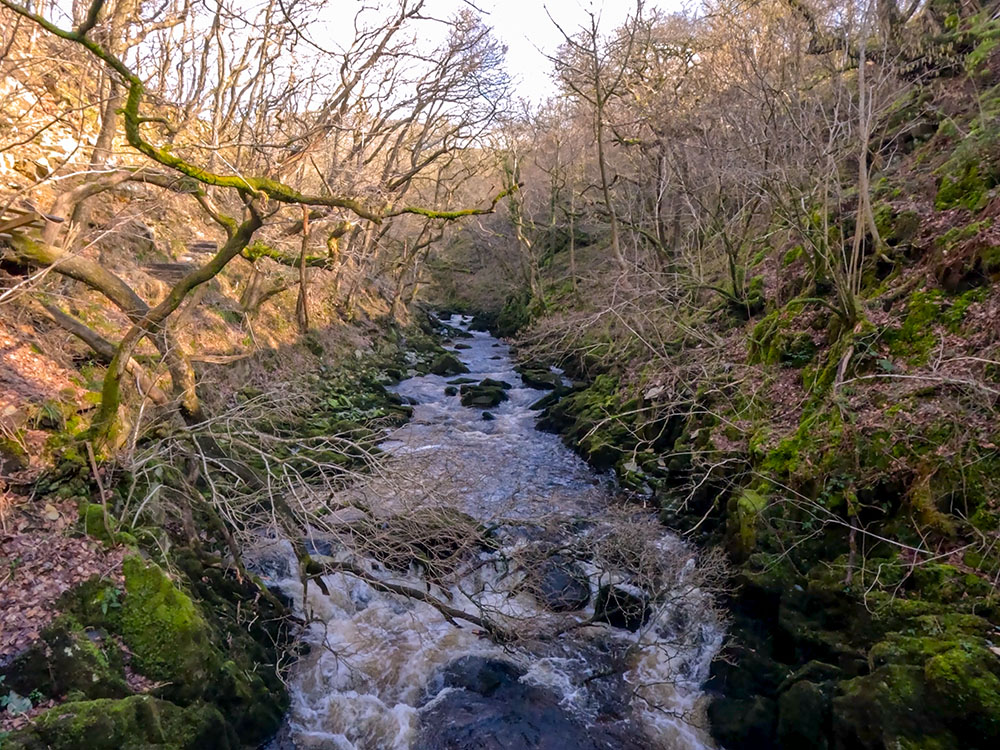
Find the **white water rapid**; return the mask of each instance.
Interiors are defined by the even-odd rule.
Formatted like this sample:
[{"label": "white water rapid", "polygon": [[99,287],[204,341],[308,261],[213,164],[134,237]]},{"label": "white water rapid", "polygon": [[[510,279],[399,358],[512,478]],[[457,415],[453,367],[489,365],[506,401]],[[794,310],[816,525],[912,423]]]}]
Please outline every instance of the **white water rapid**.
[{"label": "white water rapid", "polygon": [[[459,551],[441,570],[414,562],[394,567],[390,553],[365,555],[364,543],[347,548],[334,534],[311,540],[314,552],[363,568],[371,578],[426,593],[428,601],[387,591],[347,572],[326,576],[330,597],[311,585],[305,600],[287,542],[258,567],[310,620],[304,637],[312,649],[291,669],[291,706],[279,747],[306,750],[560,750],[696,750],[714,747],[705,731],[703,683],[723,635],[707,596],[699,587],[694,552],[659,526],[653,514],[615,500],[612,479],[597,475],[555,436],[534,430],[537,414],[528,407],[545,392],[526,388],[513,368],[507,345],[480,331],[450,346],[470,369],[469,380],[489,378],[510,383],[509,400],[487,410],[462,406],[457,395],[445,395],[451,376],[413,376],[395,389],[416,404],[411,421],[387,435],[382,447],[390,456],[387,468],[351,496],[385,521],[377,528],[393,530],[393,518],[417,519],[399,526],[401,534],[422,532],[435,506],[456,509],[431,526],[447,541],[418,541],[415,560],[442,548]],[[491,623],[509,639],[502,645],[486,633]],[[465,330],[469,319],[456,317],[444,322]],[[360,515],[346,512],[345,529]],[[640,608],[628,614],[625,604],[626,598]],[[454,614],[468,612],[473,623]]]}]

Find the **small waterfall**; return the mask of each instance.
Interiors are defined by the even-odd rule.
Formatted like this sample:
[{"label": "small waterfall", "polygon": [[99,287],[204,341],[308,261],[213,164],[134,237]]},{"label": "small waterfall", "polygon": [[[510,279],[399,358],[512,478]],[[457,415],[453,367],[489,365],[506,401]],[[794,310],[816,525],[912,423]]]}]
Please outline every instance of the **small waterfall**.
[{"label": "small waterfall", "polygon": [[[312,586],[304,598],[289,543],[279,541],[257,555],[259,571],[292,600],[309,623],[305,637],[312,650],[292,668],[292,705],[280,746],[314,750],[441,750],[445,748],[640,749],[689,750],[712,747],[705,728],[702,686],[723,635],[709,597],[702,590],[693,550],[658,526],[652,514],[614,502],[612,479],[598,475],[554,436],[536,431],[530,405],[542,394],[525,386],[513,368],[507,345],[482,332],[472,332],[454,351],[469,368],[468,380],[490,378],[510,384],[508,400],[489,410],[492,420],[445,392],[452,377],[428,375],[401,381],[396,390],[415,404],[412,421],[388,435],[382,447],[390,456],[387,469],[351,491],[350,505],[367,508],[378,519],[357,531],[360,512],[344,512],[344,534],[319,534],[309,542],[328,559],[349,562],[351,571],[327,576],[328,597]],[[501,646],[485,631],[484,623],[497,625],[510,639]],[[465,330],[469,319],[455,317],[447,323]],[[417,597],[393,593],[392,586],[420,593]]]}]

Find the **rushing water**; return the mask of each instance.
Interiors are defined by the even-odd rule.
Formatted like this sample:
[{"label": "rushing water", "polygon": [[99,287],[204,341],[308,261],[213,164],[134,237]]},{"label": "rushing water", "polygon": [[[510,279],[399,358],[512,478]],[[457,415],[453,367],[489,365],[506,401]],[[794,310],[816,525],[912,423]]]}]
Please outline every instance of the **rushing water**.
[{"label": "rushing water", "polygon": [[[457,508],[455,547],[467,541],[460,519],[470,517],[489,529],[489,545],[471,545],[463,563],[434,574],[415,565],[401,571],[365,556],[363,548],[339,546],[335,535],[315,543],[316,551],[363,566],[370,576],[427,593],[429,602],[384,591],[348,573],[326,576],[330,597],[311,586],[307,597],[289,565],[265,570],[311,621],[305,637],[312,649],[292,670],[292,702],[281,746],[306,749],[429,750],[488,748],[595,748],[707,748],[701,687],[722,635],[698,583],[692,553],[677,539],[661,532],[652,516],[615,504],[611,480],[597,475],[554,436],[534,430],[537,414],[528,408],[542,393],[524,386],[512,367],[507,345],[478,331],[471,338],[456,339],[456,353],[469,367],[468,379],[492,378],[510,383],[509,400],[491,409],[492,420],[445,392],[450,377],[427,375],[404,380],[396,389],[415,403],[413,419],[387,436],[382,448],[392,457],[386,471],[354,490],[350,501],[386,518],[427,519],[435,507]],[[613,584],[616,592],[653,591],[647,621],[635,631],[591,621],[602,588]],[[528,582],[553,580],[579,601],[553,603]],[[500,646],[484,632],[485,619],[516,639]],[[455,610],[474,615],[472,623],[454,616]],[[455,317],[449,323],[464,328],[469,320]]]}]

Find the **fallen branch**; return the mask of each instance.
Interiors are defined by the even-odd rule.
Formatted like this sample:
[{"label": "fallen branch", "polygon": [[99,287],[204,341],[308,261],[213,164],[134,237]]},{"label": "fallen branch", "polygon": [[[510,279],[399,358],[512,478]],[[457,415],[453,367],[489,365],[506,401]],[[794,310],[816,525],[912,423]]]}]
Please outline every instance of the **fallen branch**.
[{"label": "fallen branch", "polygon": [[451,606],[443,602],[426,591],[401,584],[384,581],[373,576],[352,563],[325,559],[320,562],[326,571],[344,573],[360,579],[376,589],[388,593],[392,593],[421,601],[434,607],[453,625],[460,627],[456,620],[465,620],[483,629],[497,642],[506,643],[515,640],[515,636],[497,624],[479,616]]}]

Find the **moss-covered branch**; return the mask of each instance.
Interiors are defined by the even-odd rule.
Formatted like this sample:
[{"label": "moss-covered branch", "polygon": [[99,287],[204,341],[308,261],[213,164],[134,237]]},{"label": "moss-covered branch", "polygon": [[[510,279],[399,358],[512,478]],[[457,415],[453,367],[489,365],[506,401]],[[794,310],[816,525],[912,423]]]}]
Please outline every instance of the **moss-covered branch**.
[{"label": "moss-covered branch", "polygon": [[298,254],[288,254],[273,246],[260,241],[257,241],[245,248],[241,253],[242,257],[252,262],[265,257],[285,266],[298,267],[302,261],[308,267],[328,269],[333,268],[333,259],[326,255],[306,255],[303,261]]},{"label": "moss-covered branch", "polygon": [[449,221],[471,216],[488,214],[493,213],[498,203],[504,198],[519,190],[523,183],[513,185],[494,196],[489,206],[484,208],[476,208],[447,211],[440,211],[414,206],[410,206],[393,210],[385,214],[386,218],[406,214],[412,214],[422,216],[426,218]]}]

